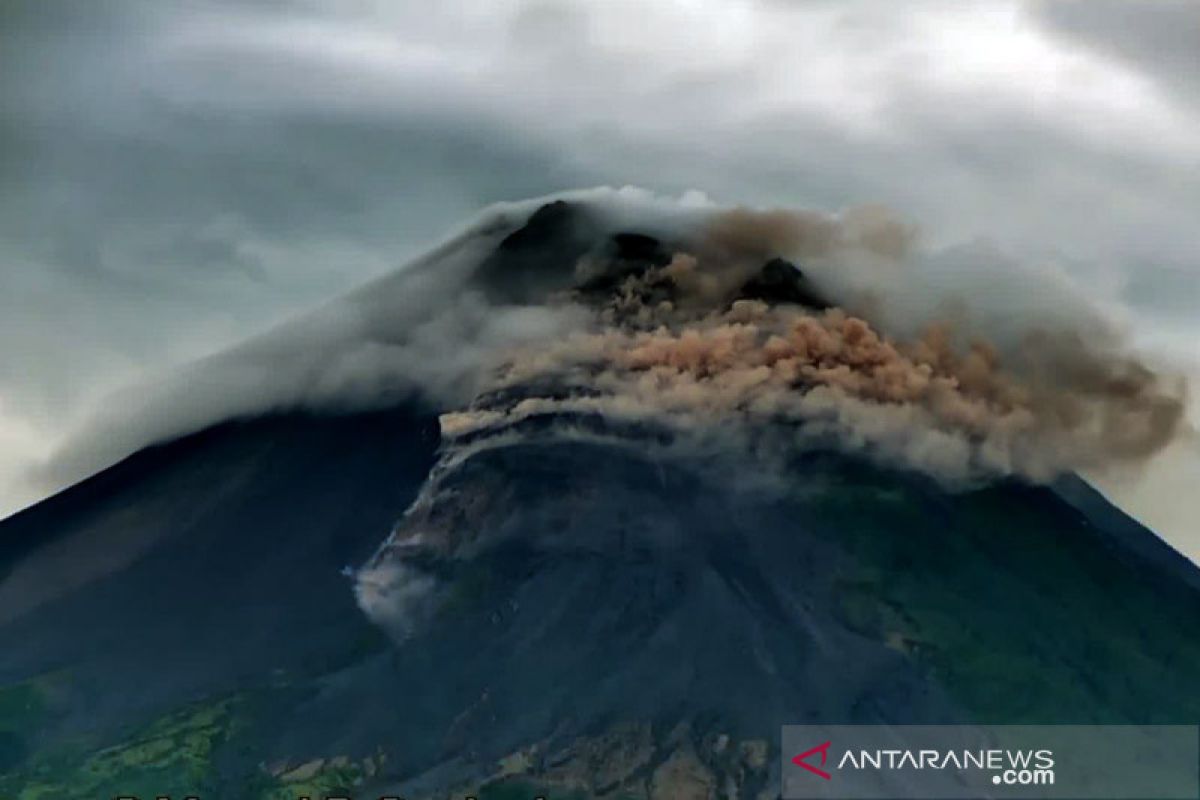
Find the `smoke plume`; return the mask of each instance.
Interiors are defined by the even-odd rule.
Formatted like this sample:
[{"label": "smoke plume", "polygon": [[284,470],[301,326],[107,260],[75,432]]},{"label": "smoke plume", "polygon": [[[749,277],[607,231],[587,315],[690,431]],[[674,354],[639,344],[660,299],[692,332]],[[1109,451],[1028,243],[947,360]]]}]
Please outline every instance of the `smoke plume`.
[{"label": "smoke plume", "polygon": [[[918,336],[889,338],[864,317],[835,305],[783,255],[834,270],[855,262],[877,271],[900,270],[913,251],[917,233],[882,209],[870,208],[835,217],[808,212],[755,212],[741,208],[713,215],[697,232],[693,252],[679,250],[636,268],[620,257],[601,264],[591,255],[575,266],[580,287],[558,300],[593,307],[592,326],[556,341],[510,353],[495,374],[493,389],[516,401],[495,408],[495,392],[470,409],[443,417],[444,433],[453,436],[551,414],[594,414],[613,419],[658,423],[680,432],[704,435],[733,430],[743,441],[769,440],[774,447],[782,434],[799,444],[844,447],[954,482],[1017,474],[1040,482],[1063,472],[1143,459],[1164,447],[1182,426],[1185,386],[1164,379],[1119,346],[1117,335],[1097,317],[1080,319],[1079,329],[1027,327],[1004,352],[983,330],[971,330],[968,310],[927,321]],[[862,308],[887,309],[888,295],[868,290],[846,299]],[[551,386],[552,395],[539,396],[538,386]]]},{"label": "smoke plume", "polygon": [[953,482],[1013,474],[1044,481],[1063,471],[1135,463],[1167,446],[1184,426],[1184,383],[1131,351],[1112,315],[1052,269],[1017,264],[983,244],[927,249],[912,226],[880,206],[835,213],[718,208],[696,193],[674,202],[631,189],[600,189],[494,207],[415,263],[260,338],[130,392],[104,410],[45,471],[60,486],[137,448],[221,421],[295,407],[341,411],[420,401],[441,411],[448,440],[538,417],[542,421],[592,419],[654,425],[686,441],[718,441],[760,453],[789,446],[842,448]]}]

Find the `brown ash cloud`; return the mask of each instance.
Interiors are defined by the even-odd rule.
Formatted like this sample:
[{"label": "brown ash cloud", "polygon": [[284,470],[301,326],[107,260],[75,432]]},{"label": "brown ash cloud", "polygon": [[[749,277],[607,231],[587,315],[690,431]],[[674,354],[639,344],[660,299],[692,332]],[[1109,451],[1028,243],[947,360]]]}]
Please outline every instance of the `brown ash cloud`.
[{"label": "brown ash cloud", "polygon": [[[1109,332],[1090,341],[1082,331],[1027,327],[1016,343],[1000,347],[956,318],[927,323],[916,337],[895,338],[884,333],[865,315],[840,307],[781,254],[837,269],[839,262],[867,260],[881,270],[896,269],[913,249],[917,233],[882,209],[872,208],[836,217],[816,213],[733,211],[713,215],[695,238],[664,256],[642,241],[647,257],[638,269],[610,256],[590,254],[574,265],[578,285],[551,301],[591,308],[591,324],[558,339],[509,352],[495,373],[493,387],[509,387],[510,403],[480,402],[443,417],[447,437],[545,414],[592,413],[616,420],[652,421],[707,441],[722,434],[755,447],[787,437],[798,445],[830,444],[958,483],[1014,474],[1041,481],[1065,471],[1139,461],[1162,449],[1182,428],[1185,386],[1162,376],[1123,349]],[[886,307],[886,294],[857,297],[863,309]],[[569,388],[548,396],[530,388],[549,379]]]}]

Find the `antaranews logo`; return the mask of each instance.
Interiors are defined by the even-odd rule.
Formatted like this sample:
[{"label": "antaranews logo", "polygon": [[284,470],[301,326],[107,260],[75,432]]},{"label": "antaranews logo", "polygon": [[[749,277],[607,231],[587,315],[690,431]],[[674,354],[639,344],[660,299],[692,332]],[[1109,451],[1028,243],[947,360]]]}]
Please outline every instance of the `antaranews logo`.
[{"label": "antaranews logo", "polygon": [[826,780],[831,780],[831,774],[810,764],[807,759],[815,755],[819,754],[821,767],[826,764],[829,749],[832,745],[832,741],[827,741],[793,757],[792,762],[797,765]]},{"label": "antaranews logo", "polygon": [[879,726],[785,726],[783,733],[782,797],[834,800],[977,797],[1114,799],[1123,797],[1200,798],[1200,731],[1194,726]]},{"label": "antaranews logo", "polygon": [[[1030,750],[982,749],[977,750],[899,749],[846,749],[833,767],[839,772],[846,770],[947,770],[985,770],[989,772],[991,783],[995,785],[1052,785],[1054,781],[1054,762],[1053,751],[1048,749]],[[832,780],[832,774],[809,762],[819,755],[821,768],[826,765],[832,742],[827,741],[793,757],[792,763],[825,780]]]}]

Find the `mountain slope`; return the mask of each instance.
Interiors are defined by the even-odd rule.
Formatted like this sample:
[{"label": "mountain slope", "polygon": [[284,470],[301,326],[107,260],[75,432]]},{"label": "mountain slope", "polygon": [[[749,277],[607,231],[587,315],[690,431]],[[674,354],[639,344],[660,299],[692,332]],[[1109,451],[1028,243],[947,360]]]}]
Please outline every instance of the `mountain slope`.
[{"label": "mountain slope", "polygon": [[[1186,722],[1200,714],[1200,699],[1188,679],[1200,665],[1200,597],[1185,574],[1139,553],[1154,534],[1086,516],[1052,490],[1013,483],[952,495],[931,481],[828,453],[797,460],[790,485],[733,487],[714,483],[712,466],[644,456],[624,438],[586,442],[553,434],[479,449],[439,473],[372,564],[401,562],[438,582],[421,618],[398,644],[375,633],[338,567],[363,560],[414,495],[432,460],[435,440],[428,422],[405,411],[336,418],[297,416],[232,424],[142,454],[0,526],[6,548],[4,590],[34,569],[50,584],[40,605],[22,610],[9,601],[0,635],[5,694],[37,697],[37,714],[7,712],[8,797],[60,773],[65,758],[75,771],[101,769],[78,753],[131,745],[166,725],[177,748],[199,708],[214,716],[203,760],[180,791],[286,787],[284,776],[324,758],[317,779],[420,792],[486,780],[503,758],[537,743],[540,754],[643,742],[622,780],[650,787],[655,771],[725,734],[751,753],[773,744],[777,724],[800,721]],[[115,530],[134,523],[139,537],[87,581],[56,573],[51,551],[94,553],[123,543]],[[527,779],[594,790],[612,756],[592,755],[562,775],[533,759]],[[133,760],[133,768],[104,774],[114,791],[165,791],[162,772]],[[769,783],[770,761],[740,777],[745,787]],[[696,754],[690,775],[734,769]],[[394,545],[419,528],[425,544],[398,551]],[[327,766],[341,755],[355,768]]]},{"label": "mountain slope", "polygon": [[0,524],[0,681],[21,696],[29,691],[28,679],[44,683],[37,719],[0,722],[7,736],[7,766],[46,743],[79,741],[91,747],[196,700],[269,683],[322,674],[381,642],[354,603],[348,580],[338,571],[365,558],[425,477],[437,436],[431,420],[401,409],[388,413],[323,418],[296,415],[228,424],[139,453],[89,480]]}]

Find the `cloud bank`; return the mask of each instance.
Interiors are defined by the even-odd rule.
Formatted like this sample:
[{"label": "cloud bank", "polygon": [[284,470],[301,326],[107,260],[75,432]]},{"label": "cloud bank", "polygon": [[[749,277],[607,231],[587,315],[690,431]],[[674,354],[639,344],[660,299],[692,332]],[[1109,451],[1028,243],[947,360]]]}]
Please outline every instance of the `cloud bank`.
[{"label": "cloud bank", "polygon": [[540,415],[588,413],[614,420],[652,422],[705,438],[736,425],[743,439],[778,437],[775,427],[784,422],[800,444],[850,449],[957,484],[1013,474],[1048,481],[1060,472],[1144,459],[1170,443],[1181,428],[1186,386],[1138,359],[1100,309],[1056,275],[1010,269],[1004,276],[958,268],[959,283],[941,281],[940,263],[955,253],[925,249],[912,225],[875,206],[839,214],[718,207],[693,195],[684,201],[661,198],[644,191],[600,189],[494,207],[416,263],[274,331],[130,396],[90,424],[51,465],[50,478],[65,481],[146,444],[231,418],[293,408],[345,411],[418,399],[447,415],[446,433],[459,434]]}]

